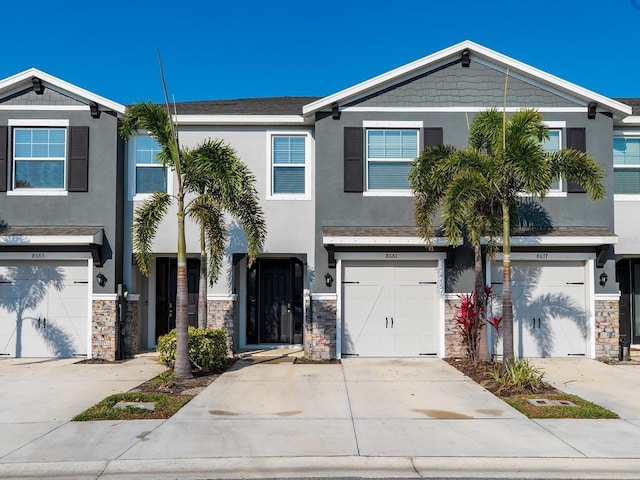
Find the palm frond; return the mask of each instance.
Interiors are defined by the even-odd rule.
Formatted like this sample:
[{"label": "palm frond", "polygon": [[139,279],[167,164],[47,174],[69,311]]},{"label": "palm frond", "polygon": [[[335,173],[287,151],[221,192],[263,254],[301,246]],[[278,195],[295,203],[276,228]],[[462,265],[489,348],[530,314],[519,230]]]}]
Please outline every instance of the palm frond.
[{"label": "palm frond", "polygon": [[579,151],[572,149],[563,149],[550,155],[553,175],[558,176],[562,175],[578,183],[589,193],[591,200],[600,200],[605,198],[606,192],[603,182],[605,173],[601,166],[584,152]]},{"label": "palm frond", "polygon": [[132,231],[133,250],[139,270],[146,276],[150,275],[150,270],[152,251],[152,244],[159,225],[165,215],[172,200],[171,196],[163,192],[155,192],[152,197],[141,205],[135,210]]},{"label": "palm frond", "polygon": [[198,221],[201,229],[204,233],[207,252],[207,276],[211,284],[217,279],[221,269],[224,257],[224,251],[228,236],[228,231],[223,211],[221,211],[216,201],[211,197],[205,194],[201,194],[190,203],[187,210],[187,214]]}]

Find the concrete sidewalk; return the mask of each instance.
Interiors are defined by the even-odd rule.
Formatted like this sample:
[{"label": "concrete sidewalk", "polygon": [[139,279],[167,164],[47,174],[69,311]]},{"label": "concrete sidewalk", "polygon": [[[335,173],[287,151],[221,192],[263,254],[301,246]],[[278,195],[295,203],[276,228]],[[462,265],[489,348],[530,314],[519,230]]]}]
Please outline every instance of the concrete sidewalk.
[{"label": "concrete sidewalk", "polygon": [[[254,364],[240,362],[201,393],[171,419],[121,422],[11,422],[2,416],[0,428],[9,434],[0,439],[0,478],[159,478],[360,477],[399,477],[414,478],[445,477],[554,478],[640,478],[640,421],[637,417],[614,420],[529,420],[439,359],[344,359],[342,365]],[[622,368],[582,359],[570,372]],[[626,375],[621,375],[615,389],[624,390],[628,384]],[[552,381],[562,383],[561,368]],[[552,360],[546,368],[552,371],[557,360]]]}]

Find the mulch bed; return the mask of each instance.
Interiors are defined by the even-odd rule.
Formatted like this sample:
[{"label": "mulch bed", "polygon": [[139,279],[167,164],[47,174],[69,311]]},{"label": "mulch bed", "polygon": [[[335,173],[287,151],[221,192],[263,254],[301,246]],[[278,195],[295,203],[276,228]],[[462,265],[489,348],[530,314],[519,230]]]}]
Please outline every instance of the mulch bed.
[{"label": "mulch bed", "polygon": [[516,395],[530,394],[559,393],[557,389],[545,383],[543,388],[535,392],[524,392],[520,389],[505,388],[498,394],[499,385],[491,379],[489,372],[494,371],[500,364],[492,362],[474,362],[468,359],[458,358],[446,358],[445,361],[458,370],[495,395],[502,397],[508,397]]}]

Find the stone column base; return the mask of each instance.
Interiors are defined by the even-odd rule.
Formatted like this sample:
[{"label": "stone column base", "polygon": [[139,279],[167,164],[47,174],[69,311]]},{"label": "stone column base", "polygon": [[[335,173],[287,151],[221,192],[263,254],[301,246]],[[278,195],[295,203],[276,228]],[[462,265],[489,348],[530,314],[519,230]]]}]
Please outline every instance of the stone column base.
[{"label": "stone column base", "polygon": [[236,349],[237,340],[236,335],[237,330],[236,307],[235,309],[236,299],[234,294],[233,298],[215,299],[207,299],[207,328],[216,329],[224,329],[227,333],[227,342],[230,352],[233,353]]},{"label": "stone column base", "polygon": [[312,360],[328,360],[336,358],[336,310],[337,300],[334,298],[312,298],[311,303],[311,315],[307,315],[306,332],[304,341],[305,357]]}]

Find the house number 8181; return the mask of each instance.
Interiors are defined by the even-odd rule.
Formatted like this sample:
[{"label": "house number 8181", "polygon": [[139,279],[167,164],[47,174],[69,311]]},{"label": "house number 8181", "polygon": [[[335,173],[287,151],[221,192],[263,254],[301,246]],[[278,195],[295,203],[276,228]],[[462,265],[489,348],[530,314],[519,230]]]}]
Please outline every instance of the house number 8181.
[{"label": "house number 8181", "polygon": [[385,258],[388,259],[396,259],[398,258],[398,254],[396,253],[387,253],[386,255],[385,253]]}]

